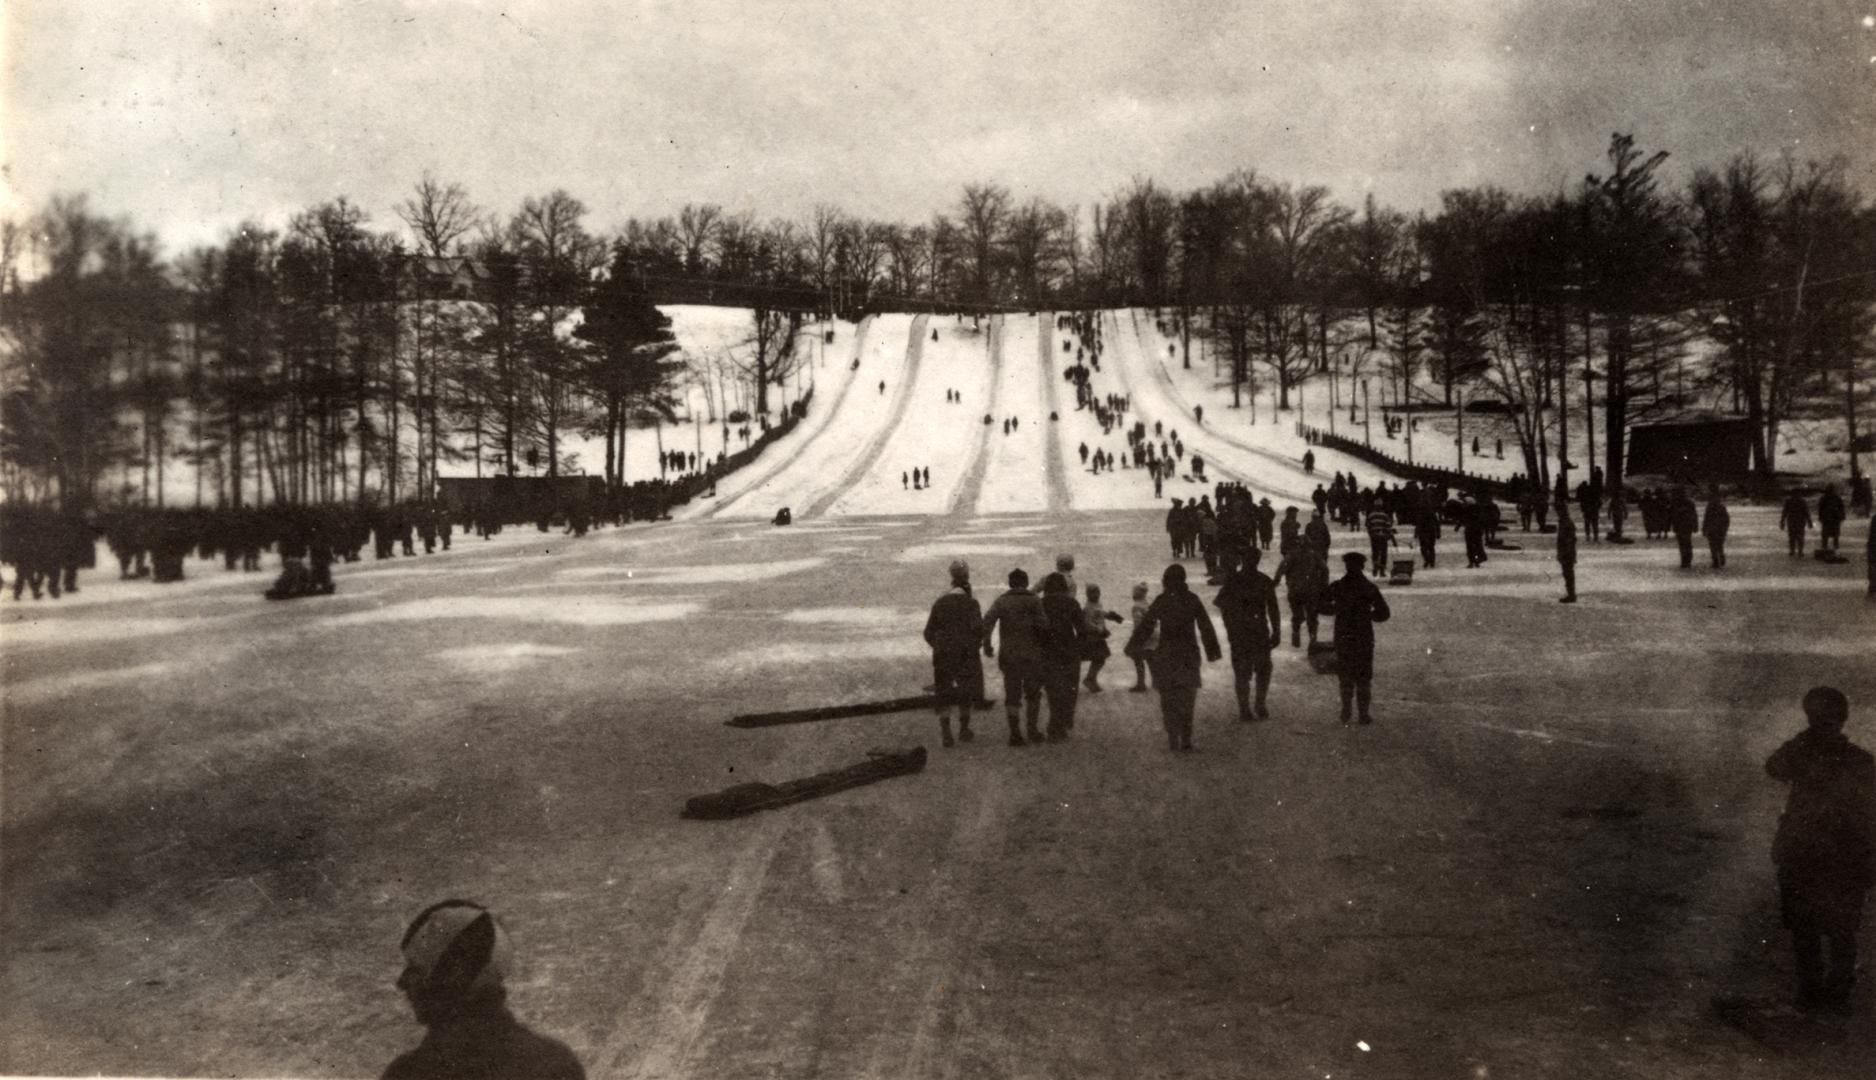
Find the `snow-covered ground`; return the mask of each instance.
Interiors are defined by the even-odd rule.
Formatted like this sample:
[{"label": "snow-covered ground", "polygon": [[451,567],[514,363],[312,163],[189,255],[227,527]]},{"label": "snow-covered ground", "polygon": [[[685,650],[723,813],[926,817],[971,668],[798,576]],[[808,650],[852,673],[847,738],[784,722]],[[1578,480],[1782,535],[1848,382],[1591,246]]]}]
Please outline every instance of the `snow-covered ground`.
[{"label": "snow-covered ground", "polygon": [[810,517],[841,494],[848,473],[864,463],[870,445],[891,436],[897,398],[907,390],[903,379],[923,318],[910,315],[884,315],[869,320],[859,348],[859,369],[852,371],[844,394],[836,393],[823,402],[818,391],[809,412],[825,408],[824,426],[785,454],[772,447],[747,468],[766,470],[743,495],[721,503],[714,513],[730,517],[770,518],[784,505],[798,518]]},{"label": "snow-covered ground", "polygon": [[[1067,744],[1007,749],[999,709],[978,717],[976,742],[944,750],[927,710],[754,731],[724,727],[732,714],[905,696],[931,678],[921,625],[953,557],[968,557],[986,602],[1013,565],[1039,576],[1063,550],[1124,614],[1128,583],[1158,580],[1167,549],[1152,511],[818,518],[787,529],[731,518],[644,524],[574,538],[516,529],[433,556],[336,566],[337,595],[271,605],[255,595],[266,578],[198,567],[177,587],[87,575],[77,600],[0,602],[5,902],[0,905],[0,1072],[373,1076],[420,1035],[394,991],[397,935],[410,915],[445,895],[494,904],[517,944],[510,1002],[524,1021],[568,1041],[593,1076],[1447,1076],[1790,1078],[1863,1075],[1876,1043],[1867,1024],[1797,1055],[1772,1054],[1710,1018],[1715,994],[1779,995],[1791,978],[1768,853],[1784,790],[1763,775],[1764,756],[1802,725],[1797,699],[1815,683],[1840,685],[1853,701],[1853,738],[1876,689],[1861,569],[1786,558],[1773,507],[1738,506],[1729,569],[1678,571],[1672,543],[1582,546],[1579,605],[1561,606],[1549,538],[1513,531],[1481,570],[1466,570],[1449,538],[1438,567],[1386,592],[1394,617],[1378,631],[1375,726],[1339,726],[1334,685],[1287,644],[1276,652],[1270,723],[1238,724],[1225,663],[1206,665],[1194,754],[1172,754],[1125,658],[1111,660]],[[748,781],[784,782],[912,744],[932,754],[923,773],[731,823],[680,820],[684,798]],[[1366,542],[1337,529],[1336,551]]]},{"label": "snow-covered ground", "polygon": [[[848,487],[826,508],[834,516],[890,514],[948,514],[970,470],[980,440],[981,418],[990,399],[993,369],[987,330],[936,316],[925,321],[920,339],[911,345],[919,351],[916,367],[908,367],[911,383],[895,387],[889,378],[885,394],[892,397],[896,423],[870,451],[870,458],[856,462],[861,468]],[[922,490],[910,487],[910,473],[915,469],[929,469],[932,487]],[[947,402],[947,392],[956,390],[961,401]]]}]

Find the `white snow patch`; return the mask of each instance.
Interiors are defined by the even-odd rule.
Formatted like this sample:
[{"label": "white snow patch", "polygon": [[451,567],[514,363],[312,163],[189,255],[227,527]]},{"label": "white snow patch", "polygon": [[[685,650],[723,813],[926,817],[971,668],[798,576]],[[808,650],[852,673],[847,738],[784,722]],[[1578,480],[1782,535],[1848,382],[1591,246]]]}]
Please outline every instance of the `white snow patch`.
[{"label": "white snow patch", "polygon": [[862,627],[903,627],[916,621],[921,613],[915,610],[889,607],[846,606],[799,609],[787,612],[782,617],[784,621],[809,624]]},{"label": "white snow patch", "polygon": [[936,542],[908,546],[895,556],[896,562],[909,563],[947,559],[961,555],[995,555],[1028,556],[1036,553],[1032,547],[1009,544],[969,542],[956,543]]},{"label": "white snow patch", "polygon": [[568,655],[578,651],[574,648],[525,642],[473,645],[444,650],[436,655],[441,659],[474,672],[495,673],[506,673],[529,667],[543,660]]},{"label": "white snow patch", "polygon": [[560,571],[558,575],[566,577],[605,579],[610,585],[627,581],[657,584],[714,584],[748,582],[772,579],[816,568],[826,563],[823,557],[806,557],[789,560],[777,560],[764,562],[632,567],[618,566],[578,567]]},{"label": "white snow patch", "polygon": [[847,642],[782,642],[736,651],[717,658],[711,662],[713,667],[729,671],[768,666],[806,666],[844,660],[876,660],[929,657],[929,649],[915,633],[902,637],[876,637]]},{"label": "white snow patch", "polygon": [[28,618],[0,623],[0,645],[11,648],[84,643],[132,638],[152,637],[199,629],[235,616],[76,619],[72,618]]},{"label": "white snow patch", "polygon": [[6,686],[0,694],[8,705],[17,706],[59,699],[68,695],[96,688],[111,686],[126,682],[162,677],[175,670],[176,665],[170,662],[154,662],[132,667],[39,677]]},{"label": "white snow patch", "polygon": [[445,618],[476,618],[559,623],[586,626],[624,625],[681,619],[700,612],[702,605],[691,601],[649,602],[587,596],[569,597],[519,597],[451,596],[412,601],[373,610],[343,615],[324,620],[329,627],[400,621],[422,621]]}]

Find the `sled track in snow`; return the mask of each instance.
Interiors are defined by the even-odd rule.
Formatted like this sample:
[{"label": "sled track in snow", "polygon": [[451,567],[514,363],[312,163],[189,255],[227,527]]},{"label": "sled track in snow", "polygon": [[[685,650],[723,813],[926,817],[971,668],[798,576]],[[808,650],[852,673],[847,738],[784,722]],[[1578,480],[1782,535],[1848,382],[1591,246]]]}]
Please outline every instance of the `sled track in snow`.
[{"label": "sled track in snow", "polygon": [[[1303,471],[1300,463],[1268,449],[1243,443],[1218,428],[1204,426],[1196,421],[1192,421],[1201,433],[1229,447],[1270,461],[1302,481],[1301,494],[1293,491],[1276,493],[1307,501],[1310,483],[1315,478]],[[1129,315],[1137,347],[1151,369],[1151,376],[1168,399],[1189,419],[1192,414],[1191,404],[1179,390],[1166,369],[1162,358],[1148,354],[1140,327],[1138,311],[1129,310]],[[1269,484],[1260,485],[1268,489]]]},{"label": "sled track in snow", "polygon": [[[1048,511],[1054,514],[1070,508],[1065,460],[1061,446],[1060,421],[1051,422],[1045,419],[1040,422],[1048,425],[1045,431],[1046,488],[1048,493]],[[1054,331],[1046,313],[1038,312],[1036,316],[1039,345],[1038,361],[1041,365],[1049,412],[1059,417],[1061,413],[1060,392],[1054,372]]]},{"label": "sled track in snow", "polygon": [[906,363],[897,382],[891,413],[886,421],[835,483],[813,502],[800,518],[816,518],[824,515],[845,493],[858,484],[882,456],[885,447],[904,420],[910,406],[912,392],[916,383],[930,316],[922,314],[914,318],[909,332]]},{"label": "sled track in snow", "polygon": [[[1164,422],[1170,418],[1149,416],[1142,399],[1135,392],[1135,388],[1125,364],[1116,362],[1112,364],[1114,377],[1121,387],[1121,393],[1132,400],[1132,408],[1126,421],[1127,427],[1136,420],[1150,425],[1156,419]],[[1199,487],[1199,494],[1207,493],[1220,481],[1241,483],[1250,486],[1249,477],[1226,466],[1221,462],[1208,462],[1208,476],[1206,482]],[[1169,491],[1166,497],[1183,497],[1176,491]],[[1115,316],[1114,331],[1119,334],[1118,320]]]},{"label": "sled track in snow", "polygon": [[[707,520],[715,517],[754,494],[760,487],[789,469],[814,445],[833,423],[833,419],[858,380],[855,374],[849,376],[831,403],[823,403],[820,407],[825,409],[824,418],[818,427],[786,456],[778,461],[761,479],[754,482],[743,492],[699,515],[699,520]],[[868,316],[857,328],[854,349],[855,360],[863,356],[868,333],[874,322],[874,316]]]},{"label": "sled track in snow", "polygon": [[[970,463],[947,508],[947,515],[958,513],[959,509],[974,510],[979,500],[984,479],[988,469],[991,423],[982,423],[972,453]],[[1001,373],[1004,361],[1004,316],[993,315],[990,323],[988,357],[990,365],[990,396],[985,408],[986,416],[997,416],[1000,399]]]}]

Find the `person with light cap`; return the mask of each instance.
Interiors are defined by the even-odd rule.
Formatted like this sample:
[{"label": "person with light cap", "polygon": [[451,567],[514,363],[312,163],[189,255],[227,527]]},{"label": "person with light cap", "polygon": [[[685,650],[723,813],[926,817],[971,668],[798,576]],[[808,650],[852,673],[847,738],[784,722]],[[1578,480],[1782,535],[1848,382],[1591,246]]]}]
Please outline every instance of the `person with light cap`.
[{"label": "person with light cap", "polygon": [[1055,561],[1055,572],[1061,574],[1067,587],[1070,597],[1079,595],[1078,587],[1074,575],[1076,564],[1074,556],[1068,553],[1063,553],[1058,555]]},{"label": "person with light cap", "polygon": [[976,651],[982,635],[982,609],[970,591],[968,563],[959,558],[949,565],[951,587],[933,603],[923,634],[924,639],[932,650],[934,685],[942,743],[946,748],[955,745],[951,724],[951,708],[955,704],[959,712],[958,739],[969,743],[973,737],[970,725],[972,708],[981,684],[981,670]]},{"label": "person with light cap", "polygon": [[1857,935],[1867,894],[1876,880],[1876,758],[1843,735],[1848,716],[1848,698],[1836,688],[1820,686],[1808,691],[1801,700],[1808,728],[1782,745],[1765,763],[1768,775],[1791,786],[1773,843],[1783,925],[1791,932],[1797,980],[1797,1002],[1803,1009],[1848,1016],[1857,958]]},{"label": "person with light cap", "polygon": [[485,907],[463,900],[448,900],[427,908],[412,921],[401,943],[405,966],[397,982],[426,1031],[420,1046],[397,1057],[383,1073],[384,1080],[441,1080],[445,1078],[538,1078],[542,1080],[584,1080],[584,1069],[567,1045],[529,1030],[506,1008],[504,979],[512,958],[506,932]]},{"label": "person with light cap", "polygon": [[1334,639],[1341,704],[1340,721],[1345,724],[1350,721],[1351,704],[1357,705],[1360,724],[1372,724],[1371,708],[1373,664],[1375,642],[1373,625],[1389,620],[1391,612],[1380,590],[1362,572],[1366,559],[1359,551],[1343,554],[1346,575],[1329,585],[1323,596],[1321,611],[1334,616]]},{"label": "person with light cap", "polygon": [[1184,566],[1173,562],[1162,574],[1163,590],[1137,622],[1129,640],[1128,655],[1145,652],[1145,643],[1158,635],[1158,644],[1147,655],[1155,688],[1159,693],[1163,724],[1172,750],[1193,750],[1193,720],[1197,694],[1202,684],[1200,646],[1202,638],[1205,661],[1216,662],[1222,657],[1216,633],[1202,601],[1190,591]]}]

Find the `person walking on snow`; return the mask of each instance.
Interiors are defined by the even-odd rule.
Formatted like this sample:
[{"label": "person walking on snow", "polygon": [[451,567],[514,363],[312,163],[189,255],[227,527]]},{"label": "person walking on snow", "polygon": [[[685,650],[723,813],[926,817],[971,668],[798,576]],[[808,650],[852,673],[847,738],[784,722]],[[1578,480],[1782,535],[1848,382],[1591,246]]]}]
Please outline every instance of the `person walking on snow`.
[{"label": "person walking on snow", "polygon": [[1306,626],[1310,646],[1317,643],[1319,627],[1319,610],[1323,593],[1328,584],[1327,553],[1309,543],[1302,543],[1284,557],[1272,584],[1287,583],[1287,597],[1291,611],[1292,647],[1301,647],[1301,632]]},{"label": "person walking on snow", "polygon": [[1809,509],[1802,495],[1794,490],[1788,497],[1781,512],[1780,527],[1786,531],[1788,538],[1788,555],[1792,557],[1802,557],[1805,552],[1805,535],[1813,523]]},{"label": "person walking on snow", "polygon": [[1699,511],[1684,487],[1676,487],[1670,506],[1670,526],[1676,537],[1680,555],[1680,569],[1692,569],[1693,547],[1693,537],[1700,529]]},{"label": "person walking on snow", "polygon": [[[1151,688],[1148,679],[1146,656],[1159,645],[1156,634],[1139,643],[1137,648],[1131,639],[1123,648],[1123,653],[1133,661],[1136,675],[1136,683],[1128,690],[1135,693],[1148,692]],[[1144,581],[1133,585],[1130,615],[1132,623],[1137,626],[1143,621],[1148,610],[1149,586]]]},{"label": "person walking on snow", "polygon": [[1078,698],[1080,666],[1086,646],[1082,608],[1076,603],[1065,575],[1059,571],[1045,576],[1042,585],[1042,607],[1047,626],[1042,648],[1042,684],[1048,701],[1049,719],[1046,737],[1052,742],[1065,740],[1073,730]]},{"label": "person walking on snow", "polygon": [[1820,549],[1838,550],[1840,546],[1840,530],[1846,515],[1846,508],[1834,485],[1828,483],[1820,497],[1817,513],[1817,521],[1820,531]]},{"label": "person walking on snow", "polygon": [[[1184,565],[1173,563],[1162,574],[1162,593],[1156,597],[1131,632],[1127,650],[1129,655],[1145,655],[1153,674],[1154,687],[1159,691],[1162,720],[1171,750],[1193,750],[1193,714],[1201,679],[1201,641],[1204,661],[1215,662],[1222,656],[1215,631],[1201,600],[1188,589]],[[1157,636],[1157,645],[1148,653],[1146,643]]]},{"label": "person walking on snow", "polygon": [[1089,584],[1086,588],[1086,602],[1083,608],[1083,629],[1085,645],[1085,655],[1090,664],[1082,684],[1092,693],[1101,693],[1102,689],[1097,676],[1112,653],[1106,641],[1111,633],[1106,622],[1123,623],[1121,615],[1105,611],[1101,602],[1102,591],[1099,585]]},{"label": "person walking on snow", "polygon": [[[983,621],[982,644],[985,657],[996,657],[1003,678],[1006,716],[1012,748],[1025,746],[1025,722],[1029,742],[1040,742],[1043,737],[1039,724],[1042,690],[1042,643],[1047,624],[1040,599],[1028,590],[1028,575],[1018,567],[1008,574],[1009,589],[993,602]],[[990,643],[999,626],[1002,652],[1000,656]]]},{"label": "person walking on snow", "polygon": [[1565,595],[1559,599],[1563,603],[1577,603],[1575,568],[1577,560],[1577,536],[1574,524],[1570,516],[1567,502],[1559,501],[1556,540],[1556,557],[1565,585]]},{"label": "person walking on snow", "polygon": [[1730,513],[1721,501],[1718,486],[1711,486],[1700,530],[1708,543],[1710,555],[1710,567],[1715,570],[1724,568],[1726,563],[1724,546],[1730,525]]},{"label": "person walking on snow", "polygon": [[1876,879],[1876,759],[1842,735],[1848,716],[1848,699],[1836,688],[1817,686],[1801,699],[1808,728],[1779,747],[1765,764],[1769,776],[1791,786],[1773,843],[1783,925],[1790,930],[1797,978],[1797,1003],[1801,1008],[1842,1016],[1850,1015],[1857,956],[1857,934],[1866,897]]},{"label": "person walking on snow", "polygon": [[1373,626],[1388,621],[1391,612],[1379,588],[1362,573],[1365,558],[1358,551],[1343,554],[1346,574],[1325,589],[1322,612],[1334,616],[1334,638],[1341,703],[1340,722],[1349,723],[1351,704],[1358,706],[1360,724],[1372,724],[1371,705],[1375,641]]},{"label": "person walking on snow", "polygon": [[[1256,568],[1263,553],[1256,548],[1244,553],[1242,563],[1233,568],[1213,603],[1220,611],[1231,653],[1239,722],[1269,719],[1266,701],[1272,671],[1271,650],[1281,639],[1281,619],[1274,582]],[[1250,689],[1255,681],[1255,708]]]},{"label": "person walking on snow", "polygon": [[981,665],[976,651],[984,635],[981,605],[970,593],[968,564],[961,559],[950,564],[950,588],[932,604],[922,636],[932,651],[934,686],[942,743],[946,748],[954,745],[950,714],[954,703],[959,711],[958,738],[965,742],[972,742],[971,717],[973,704],[981,681]]}]

